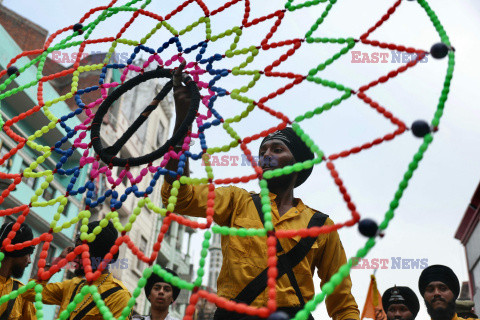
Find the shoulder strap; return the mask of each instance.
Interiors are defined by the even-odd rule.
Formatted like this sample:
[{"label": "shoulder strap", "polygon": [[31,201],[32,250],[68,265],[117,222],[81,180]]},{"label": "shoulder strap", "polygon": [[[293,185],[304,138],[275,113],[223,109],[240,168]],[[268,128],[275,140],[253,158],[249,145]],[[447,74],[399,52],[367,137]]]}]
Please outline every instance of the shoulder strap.
[{"label": "shoulder strap", "polygon": [[[277,279],[287,274],[299,300],[300,304],[304,305],[304,300],[297,282],[292,269],[302,261],[307,255],[316,239],[316,237],[307,237],[301,239],[289,252],[278,256],[278,272]],[[267,285],[268,273],[268,268],[266,268],[243,289],[233,300],[245,302],[250,305],[256,298],[256,297],[264,291]],[[307,228],[318,227],[322,227],[329,216],[320,212],[315,212],[309,222]],[[258,194],[253,194],[251,195],[262,223],[264,222],[263,213],[261,210],[261,201]],[[283,250],[277,238],[277,252],[282,252]]]},{"label": "shoulder strap", "polygon": [[[1,316],[0,315],[0,320],[8,320],[9,317],[13,309],[14,305],[16,301],[16,299],[17,298],[9,300],[9,301],[5,310]],[[19,283],[16,280],[12,279],[13,282],[12,291],[16,291],[19,287]]]},{"label": "shoulder strap", "polygon": [[[257,210],[257,211],[263,226],[265,222],[264,219],[264,215],[262,210],[262,206],[261,199],[259,194],[251,194],[251,197]],[[283,249],[280,243],[277,238],[277,244],[276,248],[278,253],[283,251]]]},{"label": "shoulder strap", "polygon": [[[95,302],[93,301],[90,303],[81,310],[73,319],[74,320],[80,320],[84,318],[88,312],[96,306]],[[109,296],[118,291],[123,289],[119,286],[116,286],[106,291],[101,294],[101,298],[105,301]]]},{"label": "shoulder strap", "polygon": [[75,297],[80,286],[84,283],[85,283],[86,280],[83,280],[79,282],[76,286],[72,293],[69,303],[70,303],[74,300],[74,296]]}]

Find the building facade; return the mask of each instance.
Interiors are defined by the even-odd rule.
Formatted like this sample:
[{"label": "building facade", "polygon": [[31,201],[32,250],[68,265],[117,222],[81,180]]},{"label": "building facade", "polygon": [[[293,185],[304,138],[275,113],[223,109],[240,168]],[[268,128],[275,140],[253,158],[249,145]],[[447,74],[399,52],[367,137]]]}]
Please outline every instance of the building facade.
[{"label": "building facade", "polygon": [[[0,112],[4,121],[12,118],[19,114],[28,110],[37,104],[36,90],[30,88],[17,94],[1,100]],[[11,208],[28,203],[45,178],[25,178],[17,187],[0,205],[0,210]],[[15,40],[3,26],[5,12],[4,7],[0,6],[0,40],[0,70],[4,70],[11,59],[25,50],[17,44]],[[26,219],[26,223],[32,228],[35,237],[49,231],[51,222],[59,204],[54,206],[42,207],[32,207]],[[7,173],[20,173],[32,163],[40,154],[26,146],[0,165],[0,171]],[[41,110],[12,126],[13,130],[24,137],[28,137],[50,121]],[[73,238],[75,234],[75,226],[55,234],[48,253],[47,262],[51,262],[52,258],[59,255],[66,247],[73,245]],[[39,198],[40,202],[51,200],[65,193],[70,179],[57,177]],[[82,201],[80,196],[69,196],[69,201],[60,218],[59,224],[69,221],[78,214]],[[19,280],[25,283],[32,277],[36,276],[39,267],[37,267],[42,243],[36,247],[31,257],[32,262],[26,269],[23,277]],[[65,132],[59,126],[35,141],[43,145],[51,146],[65,136]],[[24,74],[7,87],[6,91],[24,85],[36,78],[36,68],[32,67],[26,70]],[[1,130],[0,135],[0,153],[2,157],[18,144]],[[60,157],[51,156],[44,163],[37,167],[36,171],[53,170]],[[50,84],[45,83],[43,92],[45,101],[56,99],[60,96]],[[60,102],[55,105],[55,109],[58,114],[68,114],[70,110],[66,103]],[[45,319],[53,319],[56,307],[45,305],[43,309]],[[66,273],[62,270],[52,277],[51,282],[61,281]],[[0,223],[17,220],[18,214],[0,218]],[[81,154],[76,150],[69,160],[78,162]],[[12,181],[0,181],[0,189],[6,189]],[[81,123],[75,118],[68,121],[68,126],[74,126]],[[86,169],[78,176],[78,181],[86,181]],[[17,65],[23,65],[30,61],[26,58],[22,58],[17,61]],[[66,143],[71,146],[73,139]]]},{"label": "building facade", "polygon": [[480,311],[480,183],[472,197],[471,201],[468,205],[460,224],[455,235],[455,238],[460,240],[465,249],[466,258],[469,277],[470,297],[472,297],[474,302],[476,312]]},{"label": "building facade", "polygon": [[221,248],[221,235],[217,233],[213,233],[212,236],[211,244],[209,248],[210,259],[209,262],[208,286],[208,287],[212,288],[216,293],[217,289],[217,280],[221,269],[223,258]]},{"label": "building facade", "polygon": [[[138,86],[126,93],[112,105],[102,122],[101,137],[103,146],[111,146],[127,129],[160,90],[165,81],[153,79]],[[10,59],[23,51],[42,48],[49,32],[0,4],[0,52],[0,70],[5,68]],[[123,157],[135,157],[152,152],[165,143],[169,136],[169,131],[173,110],[173,98],[170,93],[160,104],[143,125],[122,148],[119,155]],[[156,262],[177,272],[184,280],[191,281],[193,277],[193,267],[190,261],[190,237],[194,230],[173,222],[163,241]],[[151,255],[162,224],[162,217],[144,206],[133,225],[132,229],[128,234],[137,247],[147,255]],[[148,265],[136,257],[124,244],[118,253],[122,263],[111,270],[115,277],[121,280],[131,292],[136,288],[144,270]],[[2,101],[1,107],[3,119],[7,119],[34,106],[36,101],[36,92],[30,89]],[[25,179],[10,196],[9,200],[0,205],[0,210],[19,203],[28,203],[35,189],[40,182],[33,179]],[[53,213],[46,208],[35,208],[29,215],[26,222],[33,227],[35,237],[49,230],[49,222],[53,220]],[[70,91],[71,75],[51,81],[44,86],[45,101],[51,100],[65,94]],[[38,155],[31,154],[27,150],[19,152],[0,167],[1,171],[18,173]],[[55,237],[47,261],[59,255],[64,248],[72,245],[77,229],[73,226]],[[79,87],[83,88],[98,85],[101,70],[93,70],[80,73]],[[84,199],[70,197],[69,205],[59,223],[61,223],[77,215],[80,208],[85,208]],[[127,223],[137,202],[132,193],[118,211],[121,224]],[[29,123],[29,117],[14,129],[29,135],[47,120],[43,114],[39,114],[34,123]],[[181,319],[189,300],[190,292],[183,292],[172,306],[171,315]],[[66,70],[69,66],[60,64],[54,59],[47,58],[43,73],[47,75]],[[101,219],[110,212],[110,203],[108,199],[103,204],[91,209],[91,221]],[[49,197],[64,193],[68,181],[59,180],[52,183],[53,188],[48,188],[44,196]],[[58,114],[63,115],[77,108],[74,98],[55,104]],[[150,305],[142,293],[137,300],[134,311],[140,314],[148,314]],[[104,177],[100,176],[94,181],[96,197],[100,196],[110,186]],[[98,53],[86,56],[80,64],[97,64],[103,62],[106,54]],[[32,263],[21,280],[26,281],[36,272],[39,250],[32,255]],[[15,145],[2,131],[0,135],[2,157]],[[46,141],[42,141],[44,145],[52,145],[64,136],[65,131],[54,129]],[[120,71],[109,68],[105,78],[105,83],[115,81],[120,82]],[[163,181],[158,181],[150,198],[156,205],[161,206],[160,187]],[[98,91],[82,94],[82,102],[87,104],[99,98]],[[15,85],[23,85],[26,79],[35,79],[36,70],[26,70],[27,75],[19,78]],[[44,319],[54,319],[55,307],[44,306]],[[126,177],[115,189],[121,195],[131,183]],[[146,177],[137,185],[141,191],[149,186],[152,174],[148,173]],[[68,275],[63,271],[54,276],[51,281],[61,281]],[[85,119],[85,115],[81,114],[68,125],[78,124]],[[44,163],[44,169],[54,168],[55,164],[54,160]],[[140,173],[140,169],[131,167],[130,171],[134,177]],[[116,177],[123,168],[114,168],[111,176]],[[85,181],[87,172],[83,172],[77,181]],[[17,64],[22,65],[28,61],[23,57]],[[71,157],[78,162],[80,155],[76,153]],[[6,184],[0,181],[0,188]],[[139,66],[145,61],[138,61]],[[134,75],[129,73],[127,79]]]}]

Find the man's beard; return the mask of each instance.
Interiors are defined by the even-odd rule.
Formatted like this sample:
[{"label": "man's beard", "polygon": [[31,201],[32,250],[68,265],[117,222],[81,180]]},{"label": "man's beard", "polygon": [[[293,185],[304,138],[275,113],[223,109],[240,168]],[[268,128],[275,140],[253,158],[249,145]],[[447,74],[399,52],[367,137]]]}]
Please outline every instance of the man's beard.
[{"label": "man's beard", "polygon": [[430,304],[426,302],[427,311],[430,316],[431,316],[432,320],[452,320],[455,314],[455,300],[449,301],[446,308],[438,308],[434,309],[432,306],[433,302],[436,300],[440,300],[445,301],[444,299],[440,298],[441,299],[436,299],[432,300],[432,304]]},{"label": "man's beard", "polygon": [[21,278],[23,276],[25,269],[25,268],[18,265],[13,265],[12,268],[11,273],[12,271],[12,276],[15,278]]},{"label": "man's beard", "polygon": [[295,177],[293,173],[288,175],[282,175],[278,177],[274,177],[270,179],[267,180],[267,185],[270,191],[271,190],[276,190],[280,187],[282,189],[283,189],[290,185]]}]

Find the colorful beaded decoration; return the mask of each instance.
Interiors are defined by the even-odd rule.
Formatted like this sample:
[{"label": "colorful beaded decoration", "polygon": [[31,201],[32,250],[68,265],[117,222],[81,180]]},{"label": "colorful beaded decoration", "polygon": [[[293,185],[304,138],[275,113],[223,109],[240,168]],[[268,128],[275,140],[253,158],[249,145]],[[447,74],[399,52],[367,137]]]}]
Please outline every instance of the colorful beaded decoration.
[{"label": "colorful beaded decoration", "polygon": [[[36,86],[38,105],[6,121],[0,118],[0,124],[7,135],[17,142],[16,146],[0,159],[0,166],[25,146],[41,154],[21,173],[0,173],[0,178],[12,182],[0,195],[1,204],[23,179],[44,179],[29,203],[0,211],[0,217],[20,213],[12,230],[2,244],[3,250],[12,251],[44,242],[40,255],[38,277],[42,280],[48,280],[77,255],[81,255],[88,283],[60,315],[60,319],[67,319],[87,294],[91,294],[105,320],[114,317],[101,299],[96,287],[90,285],[106,266],[101,265],[99,270],[92,272],[87,245],[111,219],[121,235],[105,258],[110,260],[124,243],[140,259],[152,267],[146,268],[130,301],[119,319],[123,320],[127,318],[149,276],[154,272],[180,288],[193,291],[183,319],[192,319],[198,299],[203,298],[225,309],[266,318],[276,310],[276,238],[313,237],[359,223],[360,216],[334,164],[336,160],[358,153],[395,138],[407,130],[406,124],[367,95],[368,90],[412,68],[427,54],[437,59],[448,55],[447,69],[442,91],[430,126],[434,131],[439,125],[447,98],[454,67],[454,52],[447,35],[437,17],[425,0],[417,1],[431,20],[441,40],[429,51],[369,39],[370,35],[393,15],[403,1],[397,0],[380,20],[359,38],[340,38],[312,37],[314,33],[322,24],[338,0],[311,0],[300,3],[288,0],[282,9],[274,9],[267,15],[252,19],[250,15],[250,0],[232,0],[213,10],[199,0],[187,0],[165,16],[161,16],[146,9],[152,0],[133,0],[122,6],[115,6],[117,0],[113,0],[107,5],[91,9],[79,21],[52,34],[47,40],[43,48],[23,52],[10,60],[6,70],[0,71],[0,101]],[[127,165],[115,179],[112,175],[112,166],[101,166],[98,155],[94,153],[90,142],[85,142],[96,108],[107,98],[109,89],[118,87],[125,81],[128,72],[142,73],[149,65],[167,67],[183,61],[187,62],[185,70],[197,84],[206,113],[196,116],[197,131],[188,133],[180,152],[168,151],[159,165],[148,164],[141,169],[139,176],[134,178]],[[266,179],[307,169],[322,162],[326,164],[351,214],[351,218],[345,222],[319,228],[273,231]],[[266,306],[259,308],[233,302],[201,289],[211,233],[247,237],[267,237],[269,274],[268,291],[269,301]],[[358,97],[397,127],[395,131],[359,146],[326,156],[301,126],[303,120],[315,117],[337,106],[354,95]],[[358,43],[405,53],[417,53],[417,58],[373,81],[354,90],[339,83],[321,78],[319,74],[352,49]],[[265,222],[263,229],[239,229],[212,225],[213,220],[216,185],[245,183],[257,179],[261,189]],[[173,221],[194,228],[205,230],[197,277],[192,284],[173,276],[154,263],[165,235]],[[314,159],[264,173],[254,160],[247,145],[291,124],[291,126],[316,155]],[[266,104],[274,98],[299,85],[305,81],[340,91],[340,97],[292,119]],[[285,61],[292,58],[300,47],[317,43],[330,43],[343,45],[341,50],[304,74],[274,71]],[[208,185],[209,190],[205,224],[196,222],[174,213],[180,184]],[[146,256],[133,242],[127,234],[144,206],[165,217],[151,256]],[[254,166],[252,175],[216,180],[208,156],[238,147]],[[323,4],[323,12],[303,37],[275,42],[271,41],[285,16],[292,12]],[[11,240],[33,207],[49,207],[59,204],[49,231],[30,241],[12,245]],[[45,272],[47,252],[55,234],[72,227],[79,222],[83,223],[80,229],[83,244],[78,246],[62,260]],[[421,135],[423,141],[410,163],[386,212],[384,219],[378,226],[379,232],[386,229],[413,174],[433,139],[432,131],[428,127]],[[231,126],[247,118],[254,109],[259,109],[278,119],[278,125],[246,137],[241,137]],[[354,262],[351,258],[295,316],[295,320],[305,319],[334,289],[349,274]],[[76,61],[70,69],[44,76],[44,65],[47,57],[52,51],[78,47]],[[212,34],[211,17],[232,7],[237,7],[244,5],[243,23],[218,34]],[[99,24],[116,14],[131,12],[131,18],[115,36],[95,39],[89,37]],[[167,208],[155,203],[149,198],[159,178],[166,173],[179,178],[173,183]],[[11,128],[14,124],[41,111],[51,121],[26,138],[19,135]],[[241,48],[237,46],[245,30],[265,21],[274,23],[259,45]],[[254,101],[247,93],[262,78],[276,77],[288,80],[288,84]],[[158,21],[157,25],[141,39],[132,40],[121,37],[139,15]],[[88,44],[110,43],[111,47],[103,63],[81,66],[81,58]],[[51,101],[44,101],[44,83],[72,75],[70,92]],[[243,103],[246,108],[238,115],[225,120],[215,109],[215,100],[226,96]],[[188,6],[198,6],[203,12],[203,16],[178,32],[169,21]],[[248,68],[260,51],[285,47],[285,53],[260,71]],[[29,289],[35,289],[36,295],[37,319],[43,319],[42,302],[42,286],[31,280],[27,285],[0,298],[0,305]],[[60,225],[58,223],[70,197],[85,194],[85,206],[76,217]],[[110,200],[111,211],[91,234],[87,233],[91,209],[106,201]],[[231,138],[224,146],[208,148],[204,132],[214,126],[221,126]],[[66,193],[48,201],[39,201],[45,190],[59,176],[70,179]],[[186,158],[205,161],[207,178],[191,178],[182,176]],[[129,195],[138,198],[136,207],[125,225],[121,224],[117,212]],[[133,51],[126,64],[108,64],[118,44],[133,46]],[[248,76],[252,80],[246,85],[229,91],[215,84],[221,79],[227,79],[231,76]],[[74,98],[78,106],[76,110],[59,118],[50,110],[56,103]],[[185,49],[180,38],[196,28],[205,28],[205,39]],[[97,86],[79,89],[80,74],[94,70],[102,70]],[[41,137],[57,126],[67,134],[52,147],[40,144]],[[168,30],[172,36],[158,49],[149,48],[146,43],[161,28]],[[205,56],[208,45],[233,35],[233,40],[225,52]],[[36,78],[24,85],[5,91],[17,77],[24,77],[27,70],[36,68]],[[110,188],[94,200],[94,180],[100,175],[105,175]],[[221,60],[244,56],[245,60],[232,69],[214,68]],[[364,258],[377,241],[372,235],[354,256]],[[108,69],[122,70],[121,82],[104,83]],[[83,153],[77,166],[67,169],[62,167],[75,151]],[[54,170],[35,170],[50,157],[60,158]],[[71,129],[65,122],[82,113],[86,119],[80,124]],[[89,92],[98,92],[98,100],[88,104],[82,102],[82,95]],[[179,159],[178,172],[166,171],[165,166],[170,158]],[[115,189],[126,176],[131,184],[121,196]],[[197,154],[189,151],[191,139],[199,139],[202,151]],[[141,51],[149,57],[142,67],[135,66],[133,62]],[[84,185],[76,186],[80,170],[88,170],[88,180]],[[149,173],[154,175],[146,190],[139,190],[138,185]],[[31,57],[31,61],[17,68],[13,65],[23,57]],[[165,57],[164,49],[176,46],[176,53],[170,57]],[[74,142],[63,151],[68,140]],[[5,255],[0,252],[0,263]],[[63,39],[54,43],[63,34]]]}]

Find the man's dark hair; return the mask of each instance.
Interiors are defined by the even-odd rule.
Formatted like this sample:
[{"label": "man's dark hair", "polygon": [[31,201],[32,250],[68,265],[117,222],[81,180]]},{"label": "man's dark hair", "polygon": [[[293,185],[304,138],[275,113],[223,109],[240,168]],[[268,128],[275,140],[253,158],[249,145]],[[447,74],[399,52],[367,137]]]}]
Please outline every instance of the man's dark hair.
[{"label": "man's dark hair", "polygon": [[[180,292],[180,288],[177,287],[164,280],[163,278],[158,275],[154,273],[152,273],[152,275],[148,278],[147,283],[144,288],[145,293],[147,298],[148,298],[154,285],[159,282],[168,283],[172,286],[172,294],[173,300],[174,302],[177,298]],[[163,269],[171,274],[176,277],[178,277],[177,273],[172,270],[168,268],[163,268]]]}]

